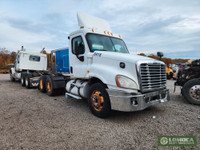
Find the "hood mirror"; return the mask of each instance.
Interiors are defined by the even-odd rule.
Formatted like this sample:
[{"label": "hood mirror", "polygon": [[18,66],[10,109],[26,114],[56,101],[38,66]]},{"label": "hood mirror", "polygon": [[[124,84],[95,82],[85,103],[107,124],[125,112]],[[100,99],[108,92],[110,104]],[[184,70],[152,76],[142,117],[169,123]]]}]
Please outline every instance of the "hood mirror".
[{"label": "hood mirror", "polygon": [[164,55],[163,56],[163,52],[157,52],[157,55],[159,58],[160,61],[161,59]]}]

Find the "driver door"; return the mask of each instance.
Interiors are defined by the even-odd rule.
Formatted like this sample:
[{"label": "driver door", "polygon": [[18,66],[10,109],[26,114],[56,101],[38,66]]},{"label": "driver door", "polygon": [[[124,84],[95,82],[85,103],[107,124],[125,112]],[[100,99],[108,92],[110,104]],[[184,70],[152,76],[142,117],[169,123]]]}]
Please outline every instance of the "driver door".
[{"label": "driver door", "polygon": [[85,77],[87,73],[87,63],[86,48],[85,44],[86,42],[84,37],[83,34],[79,34],[71,37],[71,43],[70,41],[71,47],[71,54],[69,60],[70,58],[70,68],[71,76],[77,78],[85,78]]},{"label": "driver door", "polygon": [[14,66],[16,71],[18,71],[20,66],[19,67],[20,63],[20,58],[21,54],[19,53],[17,56],[17,58],[15,62],[15,65]]}]

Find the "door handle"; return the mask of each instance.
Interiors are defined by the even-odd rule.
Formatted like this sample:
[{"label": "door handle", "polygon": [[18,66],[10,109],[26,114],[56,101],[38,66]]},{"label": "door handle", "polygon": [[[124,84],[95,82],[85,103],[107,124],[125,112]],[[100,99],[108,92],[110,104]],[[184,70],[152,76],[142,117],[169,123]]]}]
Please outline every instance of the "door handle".
[{"label": "door handle", "polygon": [[73,73],[73,68],[74,67],[70,66],[70,72]]}]

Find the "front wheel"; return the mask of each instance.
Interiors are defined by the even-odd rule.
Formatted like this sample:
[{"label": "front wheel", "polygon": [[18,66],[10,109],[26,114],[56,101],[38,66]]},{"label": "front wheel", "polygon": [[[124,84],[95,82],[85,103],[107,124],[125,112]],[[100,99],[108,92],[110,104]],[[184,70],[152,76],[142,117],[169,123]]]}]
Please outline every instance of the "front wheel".
[{"label": "front wheel", "polygon": [[96,83],[92,85],[89,91],[88,98],[88,104],[91,112],[96,116],[101,118],[105,118],[105,117],[109,116],[110,112],[111,112],[111,108],[109,96],[106,90],[104,85],[100,83]]},{"label": "front wheel", "polygon": [[200,79],[194,79],[187,81],[184,85],[182,89],[182,93],[185,98],[189,103],[193,104],[200,105]]}]

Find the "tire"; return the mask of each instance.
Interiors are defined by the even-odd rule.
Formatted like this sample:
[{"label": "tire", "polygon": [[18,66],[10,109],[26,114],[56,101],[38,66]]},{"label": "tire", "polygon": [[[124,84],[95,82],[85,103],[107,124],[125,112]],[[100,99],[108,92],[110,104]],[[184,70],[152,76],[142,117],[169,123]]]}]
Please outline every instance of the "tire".
[{"label": "tire", "polygon": [[52,96],[53,96],[57,94],[57,92],[54,88],[53,80],[51,76],[47,76],[46,81],[46,89],[47,95]]},{"label": "tire", "polygon": [[22,73],[21,76],[21,85],[24,86],[25,86],[25,74]]},{"label": "tire", "polygon": [[187,81],[184,85],[182,89],[182,93],[184,97],[189,103],[193,104],[200,105],[200,79],[194,79]]},{"label": "tire", "polygon": [[168,80],[169,78],[170,80],[170,75],[169,74],[166,75]]},{"label": "tire", "polygon": [[27,89],[31,88],[30,81],[31,76],[32,78],[31,74],[26,74],[25,79],[25,85]]},{"label": "tire", "polygon": [[172,79],[173,77],[173,73],[171,72],[167,74],[167,79]]},{"label": "tire", "polygon": [[46,91],[46,83],[47,77],[48,76],[44,75],[40,77],[39,82],[38,88],[40,92],[45,93]]},{"label": "tire", "polygon": [[92,113],[93,114],[98,117],[103,118],[108,117],[111,111],[111,106],[109,96],[106,90],[104,85],[101,83],[96,83],[90,86],[92,87],[89,89],[88,98],[88,102],[89,108]]},{"label": "tire", "polygon": [[173,79],[173,74],[174,73],[170,72],[170,79]]},{"label": "tire", "polygon": [[15,79],[12,75],[12,71],[10,71],[10,80],[13,82],[15,82]]}]

